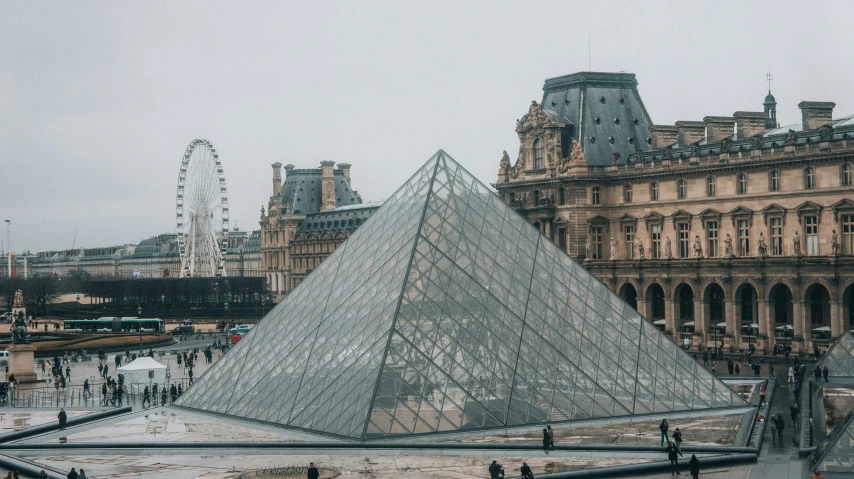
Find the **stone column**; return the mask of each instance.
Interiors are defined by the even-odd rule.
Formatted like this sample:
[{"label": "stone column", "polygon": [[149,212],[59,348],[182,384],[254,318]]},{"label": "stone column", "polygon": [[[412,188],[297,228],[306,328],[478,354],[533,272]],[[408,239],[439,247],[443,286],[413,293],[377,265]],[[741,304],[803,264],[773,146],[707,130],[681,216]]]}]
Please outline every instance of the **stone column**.
[{"label": "stone column", "polygon": [[704,345],[708,345],[709,341],[711,341],[709,326],[707,323],[707,319],[705,315],[705,304],[695,295],[694,307],[695,335],[698,331],[703,339]]},{"label": "stone column", "polygon": [[671,300],[666,300],[665,313],[666,329],[672,332],[673,339],[677,341],[681,341],[682,337],[680,328],[675,317],[675,302],[671,296]]},{"label": "stone column", "polygon": [[843,302],[841,300],[831,305],[832,314],[831,315],[831,330],[832,338],[836,338],[840,336],[844,333]]},{"label": "stone column", "polygon": [[741,328],[736,324],[737,315],[736,317],[737,302],[733,301],[725,301],[725,311],[726,331],[732,338],[732,345],[737,348],[739,348],[741,344]]},{"label": "stone column", "polygon": [[551,220],[544,220],[543,223],[544,223],[545,231],[545,236],[550,239],[553,239],[551,233],[552,233],[551,224]]},{"label": "stone column", "polygon": [[808,339],[804,336],[805,326],[804,304],[803,300],[794,299],[793,302],[793,333],[794,339],[793,343],[799,340],[802,348],[806,348],[808,346],[805,340]]},{"label": "stone column", "polygon": [[757,321],[759,329],[758,332],[760,340],[758,342],[761,348],[771,349],[772,345],[768,339],[770,335],[769,334],[768,302],[760,298],[757,304]]}]

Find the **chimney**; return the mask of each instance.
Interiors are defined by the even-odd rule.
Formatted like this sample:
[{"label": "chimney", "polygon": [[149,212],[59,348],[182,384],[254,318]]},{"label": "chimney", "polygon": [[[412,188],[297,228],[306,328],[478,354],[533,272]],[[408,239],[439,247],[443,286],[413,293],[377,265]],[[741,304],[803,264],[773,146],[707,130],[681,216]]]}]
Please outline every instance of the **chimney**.
[{"label": "chimney", "polygon": [[680,147],[684,147],[702,140],[705,139],[705,123],[694,121],[679,121],[675,123],[678,133],[678,143]]},{"label": "chimney", "polygon": [[737,139],[743,139],[752,137],[762,133],[765,131],[766,116],[764,112],[748,112],[738,111],[733,114],[736,122],[736,129]]},{"label": "chimney", "polygon": [[676,144],[678,140],[678,130],[676,126],[668,125],[650,125],[649,128],[651,135],[652,142],[651,147],[654,150],[662,149],[668,146]]},{"label": "chimney", "polygon": [[273,171],[273,191],[272,196],[278,195],[281,191],[282,182],[281,177],[281,170],[282,164],[278,162],[271,164]]},{"label": "chimney", "polygon": [[333,161],[322,161],[320,163],[322,172],[321,177],[321,191],[322,195],[320,211],[328,211],[334,209],[337,205],[335,193],[335,181],[333,168],[336,163]]},{"label": "chimney", "polygon": [[350,183],[350,172],[351,164],[345,163],[339,163],[337,168],[343,172],[344,177],[348,184]]},{"label": "chimney", "polygon": [[832,113],[835,106],[834,102],[803,101],[797,105],[801,109],[802,115],[802,119],[803,131],[815,130],[832,121]]},{"label": "chimney", "polygon": [[708,116],[703,119],[705,123],[707,143],[714,143],[734,135],[735,131],[735,119],[732,117],[726,117]]}]

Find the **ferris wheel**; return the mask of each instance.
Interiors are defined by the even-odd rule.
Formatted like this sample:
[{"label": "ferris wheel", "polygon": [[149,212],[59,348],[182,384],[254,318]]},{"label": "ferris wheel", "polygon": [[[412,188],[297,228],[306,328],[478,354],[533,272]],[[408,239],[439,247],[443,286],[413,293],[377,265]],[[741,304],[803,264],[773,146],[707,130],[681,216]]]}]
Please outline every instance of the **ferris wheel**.
[{"label": "ferris wheel", "polygon": [[216,150],[208,140],[195,139],[188,146],[183,157],[179,173],[176,203],[177,236],[181,260],[181,270],[180,277],[212,277],[225,275],[224,261],[229,227],[229,206],[224,172]]}]

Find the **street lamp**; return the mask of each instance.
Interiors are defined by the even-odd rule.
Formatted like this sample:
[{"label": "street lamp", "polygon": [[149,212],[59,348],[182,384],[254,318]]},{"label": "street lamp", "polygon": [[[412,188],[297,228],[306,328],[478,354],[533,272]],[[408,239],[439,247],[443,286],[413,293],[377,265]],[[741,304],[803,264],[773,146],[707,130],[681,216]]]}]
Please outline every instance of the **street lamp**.
[{"label": "street lamp", "polygon": [[10,220],[6,219],[5,222],[7,226],[7,234],[6,247],[8,270],[8,277],[10,278],[12,277],[11,272],[11,254],[10,231],[10,224],[11,224]]},{"label": "street lamp", "polygon": [[138,305],[137,311],[138,315],[138,321],[137,328],[139,336],[139,340],[140,356],[142,353],[142,335],[141,320],[140,322],[142,310],[141,305]]}]

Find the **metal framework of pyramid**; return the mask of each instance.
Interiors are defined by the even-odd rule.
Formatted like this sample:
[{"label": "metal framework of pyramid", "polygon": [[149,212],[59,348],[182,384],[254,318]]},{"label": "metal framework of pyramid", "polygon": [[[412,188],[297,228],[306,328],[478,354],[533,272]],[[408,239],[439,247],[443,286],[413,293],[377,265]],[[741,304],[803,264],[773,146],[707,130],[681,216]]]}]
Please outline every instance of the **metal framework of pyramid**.
[{"label": "metal framework of pyramid", "polygon": [[831,435],[823,444],[819,446],[814,454],[815,460],[810,462],[814,465],[810,468],[817,468],[824,473],[823,476],[829,479],[836,478],[851,478],[854,474],[854,415],[849,415],[846,423]]},{"label": "metal framework of pyramid", "polygon": [[361,440],[691,410],[747,406],[744,400],[702,367],[648,321],[541,234],[445,153],[440,150],[348,239],[179,399],[180,406]]},{"label": "metal framework of pyramid", "polygon": [[829,377],[854,379],[854,335],[849,331],[845,331],[834,343],[827,351],[817,365],[818,368],[828,367]]}]

